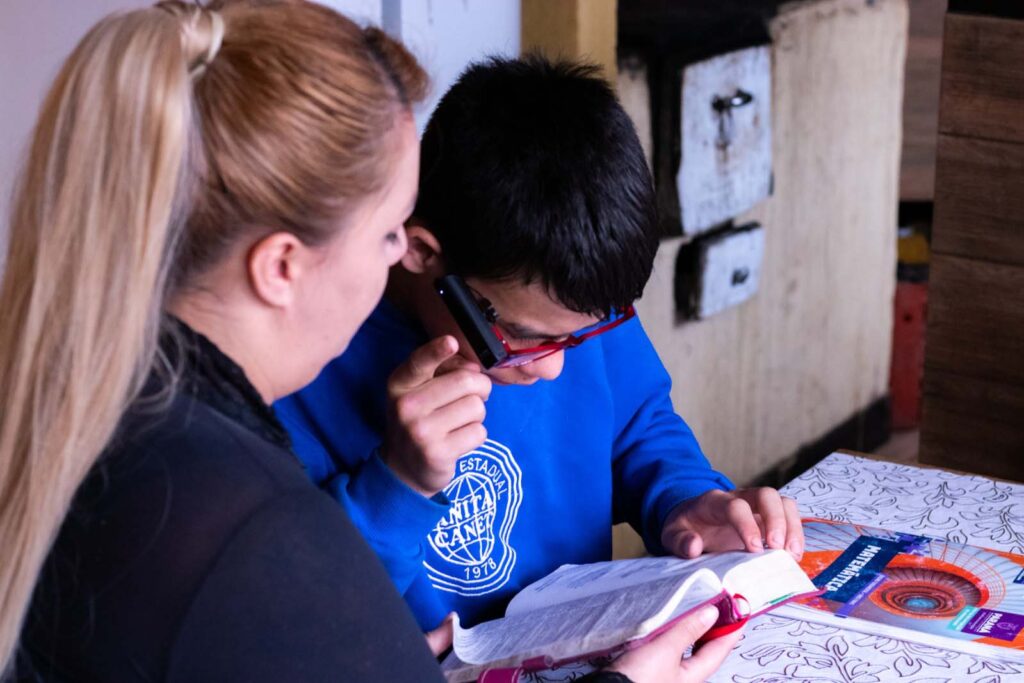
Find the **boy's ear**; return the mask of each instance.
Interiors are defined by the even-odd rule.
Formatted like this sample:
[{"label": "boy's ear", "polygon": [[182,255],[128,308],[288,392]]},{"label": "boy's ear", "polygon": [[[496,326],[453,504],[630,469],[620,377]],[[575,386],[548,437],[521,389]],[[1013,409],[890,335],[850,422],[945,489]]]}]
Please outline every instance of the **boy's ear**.
[{"label": "boy's ear", "polygon": [[432,278],[441,277],[444,273],[444,266],[440,244],[435,235],[422,224],[413,219],[406,224],[406,233],[408,245],[408,250],[401,260],[402,266],[409,272],[416,274],[426,275]]}]

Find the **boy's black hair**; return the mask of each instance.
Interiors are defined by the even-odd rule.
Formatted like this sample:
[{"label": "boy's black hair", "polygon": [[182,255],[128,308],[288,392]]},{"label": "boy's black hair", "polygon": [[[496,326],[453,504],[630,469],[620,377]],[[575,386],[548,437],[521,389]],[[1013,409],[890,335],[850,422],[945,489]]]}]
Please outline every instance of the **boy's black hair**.
[{"label": "boy's black hair", "polygon": [[493,58],[469,67],[442,99],[423,135],[419,194],[414,214],[439,238],[448,272],[485,279],[513,279],[525,283],[540,281],[561,304],[573,311],[602,316],[632,304],[640,295],[651,273],[658,237],[652,181],[634,126],[595,66],[545,59],[536,55],[518,59]]}]

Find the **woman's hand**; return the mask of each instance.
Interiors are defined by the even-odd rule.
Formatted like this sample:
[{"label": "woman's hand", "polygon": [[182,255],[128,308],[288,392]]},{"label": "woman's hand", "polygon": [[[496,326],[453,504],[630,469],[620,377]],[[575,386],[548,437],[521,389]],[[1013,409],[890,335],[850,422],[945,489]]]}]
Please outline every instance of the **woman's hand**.
[{"label": "woman's hand", "polygon": [[605,670],[623,674],[635,683],[692,683],[703,682],[718,669],[722,662],[740,639],[743,629],[704,644],[695,654],[684,659],[683,652],[696,642],[717,621],[719,613],[717,608],[709,606],[682,619],[670,629],[649,642],[622,655]]}]

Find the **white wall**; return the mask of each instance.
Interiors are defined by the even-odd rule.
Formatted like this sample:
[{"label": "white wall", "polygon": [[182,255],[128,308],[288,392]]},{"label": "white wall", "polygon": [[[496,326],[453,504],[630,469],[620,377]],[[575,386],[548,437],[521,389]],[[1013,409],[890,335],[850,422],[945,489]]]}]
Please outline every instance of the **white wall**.
[{"label": "white wall", "polygon": [[[111,11],[151,4],[141,0],[14,0],[4,3],[0,32],[0,198],[0,262],[5,247],[11,186],[43,96],[63,60],[92,24]],[[518,55],[520,42],[520,0],[322,0],[328,5],[361,22],[380,24],[392,34],[404,40],[421,60],[432,77],[432,95],[416,115],[421,130],[437,101],[468,63],[490,54]]]},{"label": "white wall", "polygon": [[329,6],[360,23],[367,23],[381,25],[382,21],[382,8],[385,0],[319,0],[323,4]]},{"label": "white wall", "polygon": [[[418,113],[417,119],[421,132],[436,103],[469,63],[494,54],[517,56],[520,50],[520,0],[384,0],[384,27],[402,39],[430,73],[432,82],[432,95]],[[397,18],[393,9],[399,6]]]},{"label": "white wall", "polygon": [[520,50],[520,0],[320,0],[326,4],[359,21],[379,24],[392,35],[402,40],[419,59],[430,75],[432,87],[430,95],[417,112],[417,123],[421,132],[437,102],[467,65],[490,55],[517,56]]},{"label": "white wall", "polygon": [[145,5],[141,0],[15,0],[4,3],[3,18],[0,22],[0,133],[0,255],[4,251],[8,220],[8,211],[11,186],[23,154],[42,99],[64,59],[83,35],[96,21],[113,11]]}]

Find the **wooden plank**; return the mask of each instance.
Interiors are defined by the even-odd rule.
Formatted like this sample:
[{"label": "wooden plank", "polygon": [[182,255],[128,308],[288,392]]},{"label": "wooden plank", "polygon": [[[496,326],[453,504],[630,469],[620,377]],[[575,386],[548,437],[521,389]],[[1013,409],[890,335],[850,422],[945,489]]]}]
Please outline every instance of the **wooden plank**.
[{"label": "wooden plank", "polygon": [[1024,441],[1021,437],[1021,429],[993,423],[985,418],[966,417],[933,406],[928,414],[936,427],[922,431],[920,461],[927,464],[966,471],[1009,480],[1024,481]]},{"label": "wooden plank", "polygon": [[1009,479],[1024,480],[1024,431],[1020,417],[1024,412],[1024,385],[981,379],[961,374],[933,371],[925,379],[920,455],[923,463]]},{"label": "wooden plank", "polygon": [[1024,25],[1024,21],[983,16],[951,13],[946,18],[940,108],[940,132],[951,134],[1024,143]]},{"label": "wooden plank", "polygon": [[1024,439],[1024,422],[1021,418],[1024,414],[1024,384],[995,380],[989,380],[966,374],[935,370],[924,378],[922,388],[924,404],[944,406],[945,410],[971,416],[980,417],[1014,426]]},{"label": "wooden plank", "polygon": [[965,374],[976,378],[1024,384],[1024,295],[1024,267],[1000,264],[935,253],[931,266],[927,336],[925,362],[925,376],[937,371]]},{"label": "wooden plank", "polygon": [[941,135],[938,150],[937,181],[940,191],[935,201],[935,220],[932,245],[934,252],[1024,266],[1024,144],[1001,142]]},{"label": "wooden plank", "polygon": [[521,0],[521,48],[523,52],[538,51],[552,58],[578,59],[595,63],[602,67],[608,80],[615,83],[617,70],[616,42],[617,22],[617,0]]},{"label": "wooden plank", "polygon": [[1024,4],[1017,0],[950,0],[949,12],[955,12],[973,14],[984,14],[1009,18],[1024,19]]},{"label": "wooden plank", "polygon": [[903,104],[903,145],[900,181],[900,199],[904,201],[930,201],[934,195],[934,183],[941,69],[942,42],[946,5],[945,0],[911,0],[909,38],[905,71],[905,92]]},{"label": "wooden plank", "polygon": [[[614,83],[617,75],[617,0],[578,0],[578,54],[602,66],[608,79]],[[551,0],[545,0],[546,4],[551,4]]]}]

